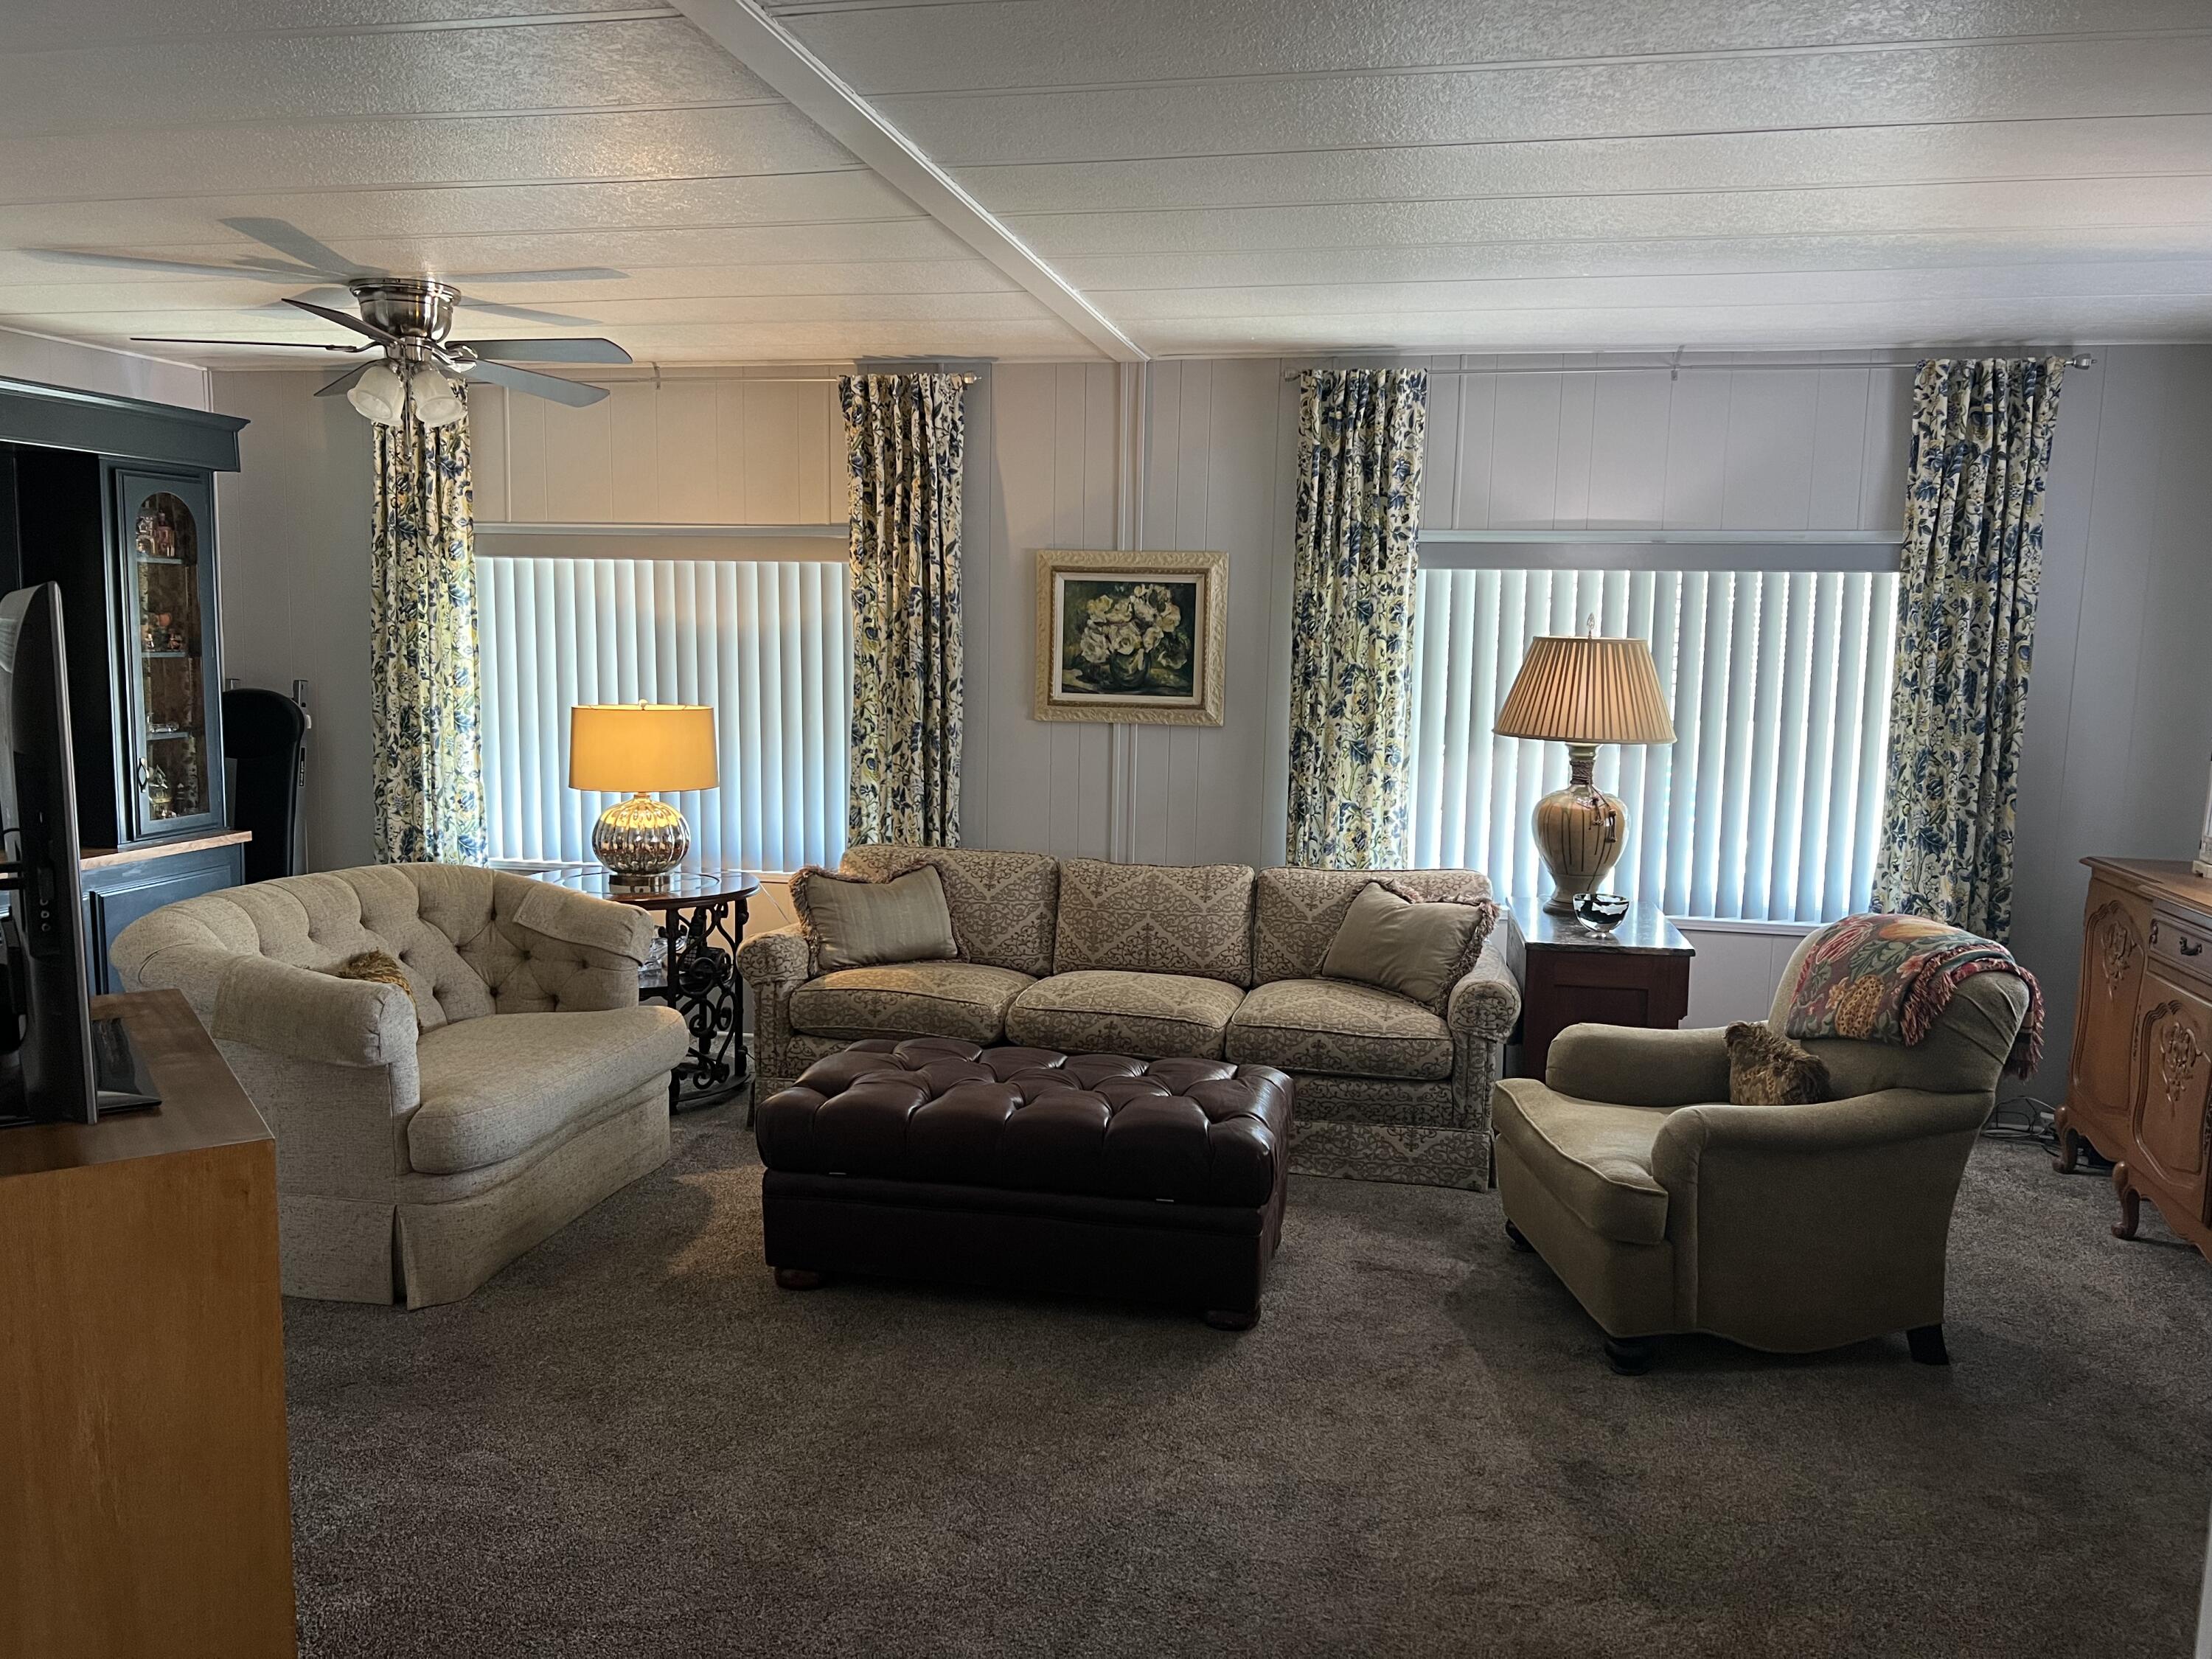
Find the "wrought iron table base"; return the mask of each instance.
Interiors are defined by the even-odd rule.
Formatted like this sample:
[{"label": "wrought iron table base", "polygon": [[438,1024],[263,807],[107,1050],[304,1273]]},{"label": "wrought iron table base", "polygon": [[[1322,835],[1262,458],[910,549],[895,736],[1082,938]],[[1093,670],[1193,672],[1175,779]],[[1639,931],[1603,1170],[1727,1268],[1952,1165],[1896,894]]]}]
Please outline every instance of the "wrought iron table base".
[{"label": "wrought iron table base", "polygon": [[662,1000],[683,1015],[692,1038],[690,1052],[672,1072],[670,1101],[672,1114],[696,1109],[727,1100],[751,1081],[752,1069],[742,1029],[740,983],[734,965],[736,943],[742,939],[749,912],[745,896],[729,896],[670,907],[661,910],[659,933],[664,949],[665,982],[641,988],[641,997]]}]

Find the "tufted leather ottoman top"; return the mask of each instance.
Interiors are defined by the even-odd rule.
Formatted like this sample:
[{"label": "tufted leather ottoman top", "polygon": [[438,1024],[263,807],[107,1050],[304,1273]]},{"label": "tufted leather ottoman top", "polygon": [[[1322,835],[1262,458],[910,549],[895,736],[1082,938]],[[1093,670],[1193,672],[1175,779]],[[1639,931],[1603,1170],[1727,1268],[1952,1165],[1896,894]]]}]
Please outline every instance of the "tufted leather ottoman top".
[{"label": "tufted leather ottoman top", "polygon": [[1292,1111],[1292,1083],[1279,1069],[1196,1058],[1139,1059],[926,1038],[861,1042],[809,1067],[795,1084],[761,1103],[755,1129],[763,1163],[771,1170],[1242,1207],[1267,1205],[1286,1152]]}]

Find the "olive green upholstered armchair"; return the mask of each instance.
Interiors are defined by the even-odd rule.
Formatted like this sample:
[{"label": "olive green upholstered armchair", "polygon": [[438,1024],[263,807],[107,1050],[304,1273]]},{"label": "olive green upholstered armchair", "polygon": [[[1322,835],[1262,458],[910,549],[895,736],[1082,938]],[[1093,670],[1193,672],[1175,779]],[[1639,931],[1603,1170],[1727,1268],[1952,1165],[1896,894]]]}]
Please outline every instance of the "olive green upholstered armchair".
[{"label": "olive green upholstered armchair", "polygon": [[[1647,1369],[1660,1335],[1705,1332],[1772,1352],[1808,1352],[1905,1330],[1916,1360],[1947,1363],[1942,1329],[1948,1233],[1957,1189],[2028,1002],[2027,986],[2014,975],[1986,973],[1963,981],[1923,1042],[1912,1048],[1844,1039],[1805,1039],[1803,1046],[1826,1064],[1837,1098],[1812,1105],[1728,1105],[1729,1067],[1722,1030],[1655,1030],[1587,1024],[1569,1027],[1550,1047],[1546,1079],[1512,1079],[1498,1084],[1493,1105],[1497,1179],[1513,1244],[1539,1254],[1602,1329],[1616,1370]],[[1784,974],[1768,1021],[1780,1033],[1801,962],[1819,933],[1802,943]]]}]

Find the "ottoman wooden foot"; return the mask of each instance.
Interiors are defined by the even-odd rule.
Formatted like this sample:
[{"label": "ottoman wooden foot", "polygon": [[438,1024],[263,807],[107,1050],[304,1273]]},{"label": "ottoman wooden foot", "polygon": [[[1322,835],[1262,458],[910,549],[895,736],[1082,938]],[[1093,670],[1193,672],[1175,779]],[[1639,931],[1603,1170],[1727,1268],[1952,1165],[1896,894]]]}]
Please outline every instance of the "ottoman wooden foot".
[{"label": "ottoman wooden foot", "polygon": [[1608,1336],[1604,1340],[1604,1352],[1612,1368],[1618,1374],[1632,1376],[1641,1375],[1650,1370],[1656,1357],[1657,1340],[1650,1337],[1620,1339]]},{"label": "ottoman wooden foot", "polygon": [[1202,1316],[1205,1322],[1214,1328],[1234,1332],[1249,1329],[1256,1324],[1258,1315],[1257,1310],[1243,1312],[1218,1310],[1206,1310]]},{"label": "ottoman wooden foot", "polygon": [[777,1267],[775,1270],[775,1280],[779,1288],[793,1291],[805,1291],[820,1288],[829,1281],[829,1275],[820,1271]]},{"label": "ottoman wooden foot", "polygon": [[1534,1247],[1513,1222],[1509,1218],[1504,1224],[1504,1230],[1510,1248],[1516,1253],[1531,1253]]}]

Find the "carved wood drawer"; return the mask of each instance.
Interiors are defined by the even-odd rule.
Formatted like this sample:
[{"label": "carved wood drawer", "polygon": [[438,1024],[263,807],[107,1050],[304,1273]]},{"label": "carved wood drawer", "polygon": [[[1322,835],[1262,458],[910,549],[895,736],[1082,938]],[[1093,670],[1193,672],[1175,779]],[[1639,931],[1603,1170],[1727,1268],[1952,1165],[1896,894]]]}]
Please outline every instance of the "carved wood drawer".
[{"label": "carved wood drawer", "polygon": [[2154,909],[2147,945],[2151,959],[2169,969],[2212,985],[2212,917],[2161,904]]}]

